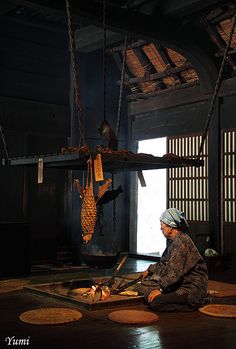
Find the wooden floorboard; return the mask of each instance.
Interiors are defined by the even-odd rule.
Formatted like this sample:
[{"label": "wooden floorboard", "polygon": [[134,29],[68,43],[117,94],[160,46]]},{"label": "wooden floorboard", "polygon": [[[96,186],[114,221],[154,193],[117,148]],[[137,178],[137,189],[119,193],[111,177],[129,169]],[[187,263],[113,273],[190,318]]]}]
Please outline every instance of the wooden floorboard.
[{"label": "wooden floorboard", "polygon": [[[4,338],[15,336],[15,338],[30,338],[29,348],[38,349],[65,349],[88,349],[92,348],[113,349],[151,349],[155,348],[160,349],[215,349],[219,348],[232,349],[236,348],[236,319],[210,317],[199,312],[185,313],[159,313],[160,319],[157,323],[146,325],[124,325],[115,323],[109,320],[107,315],[117,308],[98,310],[94,311],[80,310],[83,314],[83,318],[80,321],[68,324],[52,326],[39,326],[22,323],[19,319],[19,315],[23,312],[28,310],[45,307],[65,307],[76,308],[72,305],[66,304],[63,302],[32,294],[30,294],[21,290],[0,295],[0,348],[9,348]],[[122,272],[133,272],[143,270],[151,261],[140,261],[140,263],[134,261],[128,263]],[[32,275],[33,282],[45,280],[46,281],[70,277],[69,273],[65,273],[61,276],[59,272],[55,275]],[[228,297],[221,299],[213,299],[214,302],[227,302],[230,304],[236,304],[236,297]],[[146,306],[142,303],[141,305],[125,307],[119,307],[119,309],[134,309],[147,310]],[[99,272],[90,270],[86,273],[83,269],[83,272],[78,272],[76,276],[82,276],[96,274]]]}]

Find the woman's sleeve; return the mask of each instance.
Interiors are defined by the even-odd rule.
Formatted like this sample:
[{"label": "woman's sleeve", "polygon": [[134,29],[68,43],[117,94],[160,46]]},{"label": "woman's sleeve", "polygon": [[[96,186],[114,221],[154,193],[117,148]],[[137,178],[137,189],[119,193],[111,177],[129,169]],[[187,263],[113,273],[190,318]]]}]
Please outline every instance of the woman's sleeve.
[{"label": "woman's sleeve", "polygon": [[165,289],[172,285],[176,284],[176,283],[180,282],[184,275],[186,269],[187,257],[189,253],[191,253],[189,246],[179,241],[178,242],[173,244],[172,249],[169,255],[169,257],[166,261],[165,265],[163,265],[159,273],[158,272],[159,276],[158,281],[162,289]]},{"label": "woman's sleeve", "polygon": [[152,274],[160,274],[162,270],[166,263],[166,261],[168,258],[169,249],[167,248],[166,248],[162,255],[162,256],[158,262],[154,264],[151,264],[148,268],[149,273]]}]

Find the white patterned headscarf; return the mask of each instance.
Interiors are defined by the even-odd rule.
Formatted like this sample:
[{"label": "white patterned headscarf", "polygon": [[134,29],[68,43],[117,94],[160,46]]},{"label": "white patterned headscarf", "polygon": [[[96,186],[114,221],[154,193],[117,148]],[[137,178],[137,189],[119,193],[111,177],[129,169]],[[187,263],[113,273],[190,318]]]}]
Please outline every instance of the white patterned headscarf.
[{"label": "white patterned headscarf", "polygon": [[162,222],[173,228],[177,228],[185,232],[189,229],[189,225],[185,217],[184,212],[180,211],[175,208],[169,208],[161,215],[160,220]]}]

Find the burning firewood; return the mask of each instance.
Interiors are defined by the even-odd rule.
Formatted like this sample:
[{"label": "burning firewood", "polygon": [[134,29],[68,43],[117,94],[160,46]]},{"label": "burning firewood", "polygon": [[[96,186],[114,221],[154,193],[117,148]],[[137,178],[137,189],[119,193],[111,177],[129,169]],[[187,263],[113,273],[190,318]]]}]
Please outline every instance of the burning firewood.
[{"label": "burning firewood", "polygon": [[83,292],[78,291],[81,289],[77,289],[76,292],[77,293],[84,297],[89,298],[89,302],[92,303],[95,301],[96,296],[98,296],[98,300],[100,301],[105,300],[109,297],[111,292],[109,287],[105,286],[97,285],[93,285],[91,288],[87,289],[82,288],[81,290],[85,291]]}]

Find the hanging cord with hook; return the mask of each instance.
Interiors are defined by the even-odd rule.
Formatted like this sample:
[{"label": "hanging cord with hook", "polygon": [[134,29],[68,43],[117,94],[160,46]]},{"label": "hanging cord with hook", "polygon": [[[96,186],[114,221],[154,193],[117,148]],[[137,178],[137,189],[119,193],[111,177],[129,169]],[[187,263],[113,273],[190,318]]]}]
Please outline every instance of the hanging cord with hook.
[{"label": "hanging cord with hook", "polygon": [[106,39],[106,0],[103,0],[103,119],[105,122],[106,118],[106,78],[107,66],[106,47],[107,46]]},{"label": "hanging cord with hook", "polygon": [[202,137],[202,140],[199,148],[199,152],[197,158],[199,161],[202,152],[203,150],[205,140],[207,136],[208,131],[211,119],[211,118],[213,114],[215,103],[221,84],[223,76],[223,73],[226,61],[227,61],[228,57],[227,58],[228,53],[231,43],[235,27],[236,21],[236,10],[235,13],[233,17],[231,30],[230,32],[229,39],[225,48],[224,54],[220,68],[214,91],[211,101],[208,113],[207,119]]},{"label": "hanging cord with hook", "polygon": [[[113,236],[115,236],[116,232],[116,201],[114,198],[113,203]],[[114,190],[115,182],[114,174],[112,172],[112,190]]]},{"label": "hanging cord with hook", "polygon": [[7,146],[6,140],[3,128],[1,124],[0,125],[0,132],[3,145],[4,151],[6,158],[8,164],[10,160],[10,159]]},{"label": "hanging cord with hook", "polygon": [[121,79],[119,95],[118,110],[117,120],[116,131],[116,135],[117,141],[119,136],[120,122],[121,117],[122,101],[124,85],[125,67],[127,50],[127,43],[128,39],[127,34],[125,37],[123,53],[123,57],[121,75]]},{"label": "hanging cord with hook", "polygon": [[74,38],[74,32],[71,17],[71,12],[70,1],[66,0],[66,7],[67,15],[68,29],[70,48],[71,59],[72,67],[73,80],[74,86],[75,96],[76,110],[78,119],[79,129],[80,142],[80,146],[84,145],[84,120],[80,97],[80,91],[78,77],[78,72],[76,64],[76,52]]}]

